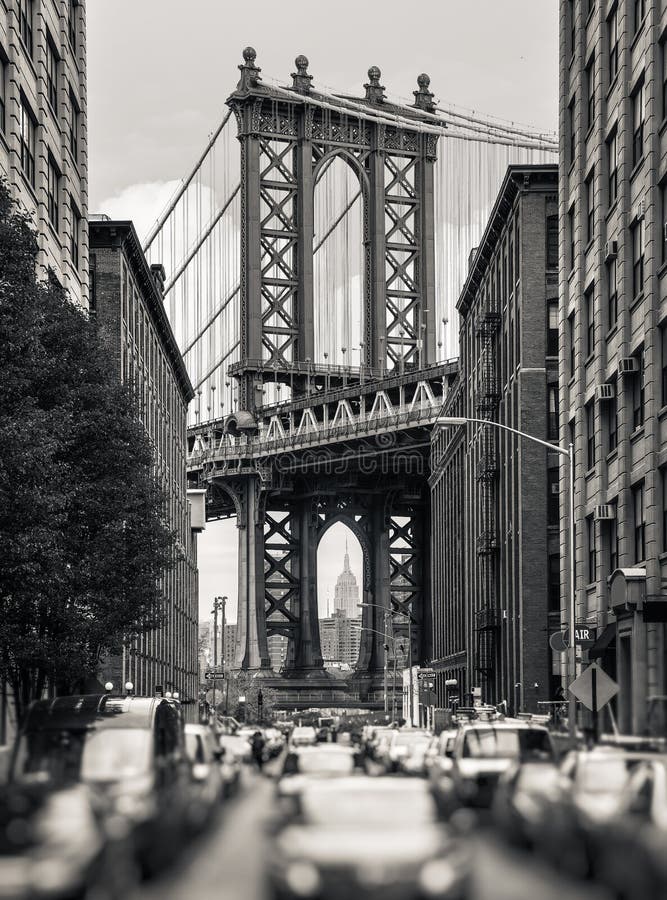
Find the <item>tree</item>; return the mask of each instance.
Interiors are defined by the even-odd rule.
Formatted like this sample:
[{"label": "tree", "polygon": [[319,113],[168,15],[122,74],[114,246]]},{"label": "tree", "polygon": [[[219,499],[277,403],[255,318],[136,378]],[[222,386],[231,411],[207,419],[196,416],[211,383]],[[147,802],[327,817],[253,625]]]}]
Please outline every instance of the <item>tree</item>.
[{"label": "tree", "polygon": [[[225,703],[230,714],[236,718],[243,717],[247,723],[258,723],[262,721],[270,721],[275,705],[275,691],[267,688],[262,677],[256,674],[241,671],[235,674],[226,676],[229,680],[228,684],[223,687],[224,694],[222,700],[217,707],[219,713],[224,714]],[[258,703],[260,691],[262,695],[262,704],[261,717]],[[246,697],[243,704],[238,699],[242,696]]]},{"label": "tree", "polygon": [[129,389],[120,382],[106,338],[96,327],[95,318],[73,304],[56,282],[42,283],[36,277],[37,245],[29,218],[12,201],[5,184],[0,182],[0,515],[0,676],[12,686],[19,720],[31,700],[41,696],[48,683],[62,693],[73,690],[95,673],[102,653],[119,651],[124,638],[136,635],[160,623],[164,600],[160,582],[175,558],[175,537],[163,522],[163,498],[153,472],[153,451]]}]

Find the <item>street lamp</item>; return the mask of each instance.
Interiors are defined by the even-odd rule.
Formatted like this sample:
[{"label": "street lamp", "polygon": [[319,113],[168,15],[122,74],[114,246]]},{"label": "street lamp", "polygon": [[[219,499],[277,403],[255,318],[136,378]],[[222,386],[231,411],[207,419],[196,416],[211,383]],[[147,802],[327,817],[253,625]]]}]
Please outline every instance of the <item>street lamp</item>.
[{"label": "street lamp", "polygon": [[[392,684],[392,721],[395,721],[396,717],[396,644],[397,638],[393,635],[389,635],[371,627],[360,624],[359,627],[361,631],[369,631],[383,638],[384,642],[383,647],[385,651],[384,666],[384,686],[383,690],[384,710],[386,715],[388,712],[388,663],[387,654],[389,650],[389,645],[386,641],[391,641],[393,645],[393,654],[394,666]],[[385,624],[386,622],[386,616],[391,613],[385,612]],[[363,603],[356,606],[362,607]]]},{"label": "street lamp", "polygon": [[[413,682],[412,647],[412,624],[417,624],[410,610],[406,612],[399,610],[387,610],[386,607],[373,603],[365,602],[357,605],[361,608],[368,607],[373,607],[384,610],[385,615],[398,615],[407,616],[408,620],[408,657],[409,679],[409,701],[408,708],[410,725],[412,726],[413,722],[413,708],[414,704],[413,689],[414,691]],[[386,618],[385,620],[385,629],[386,627]]]},{"label": "street lamp", "polygon": [[[224,672],[224,641],[225,619],[226,602],[228,598],[225,594],[224,596],[216,596],[214,599],[212,613],[214,617],[213,651],[214,653],[214,673],[217,669],[218,653],[218,631],[217,627],[218,617],[218,610],[222,608],[222,627],[223,641],[222,652],[223,674]],[[213,706],[215,712],[216,706],[216,680],[214,677],[213,682]]]},{"label": "street lamp", "polygon": [[[567,458],[569,474],[569,613],[569,645],[568,650],[570,683],[576,679],[576,656],[575,635],[576,613],[575,582],[575,524],[574,501],[574,446],[571,441],[567,447],[549,442],[504,424],[491,420],[469,417],[438,416],[434,423],[435,426],[463,426],[471,424],[489,425],[540,445]],[[570,735],[576,737],[576,698],[570,693],[568,714]]]}]

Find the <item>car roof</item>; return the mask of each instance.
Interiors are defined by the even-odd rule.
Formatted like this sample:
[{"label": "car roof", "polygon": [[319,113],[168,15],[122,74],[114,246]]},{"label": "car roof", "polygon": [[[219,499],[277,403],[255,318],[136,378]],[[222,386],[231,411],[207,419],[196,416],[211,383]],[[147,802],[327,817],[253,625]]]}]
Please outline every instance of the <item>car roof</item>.
[{"label": "car roof", "polygon": [[189,734],[209,735],[213,735],[213,733],[210,728],[211,727],[205,725],[192,723],[186,723],[185,728],[185,732]]},{"label": "car roof", "polygon": [[399,795],[403,794],[430,793],[430,788],[425,780],[397,778],[385,775],[371,776],[358,774],[342,776],[334,779],[316,777],[309,781],[303,790],[327,793],[335,793],[350,790],[361,793],[366,792],[374,792],[393,793]]},{"label": "car roof", "polygon": [[464,725],[460,731],[466,731],[482,729],[487,730],[491,729],[496,730],[506,730],[510,731],[523,730],[536,730],[545,732],[549,731],[545,726],[534,723],[519,721],[510,722],[500,721],[488,721],[476,722]]},{"label": "car roof", "polygon": [[157,707],[161,704],[170,705],[165,698],[128,696],[118,697],[107,694],[76,695],[37,701],[30,707],[22,731],[40,731],[63,730],[68,731],[115,728],[151,728]]}]

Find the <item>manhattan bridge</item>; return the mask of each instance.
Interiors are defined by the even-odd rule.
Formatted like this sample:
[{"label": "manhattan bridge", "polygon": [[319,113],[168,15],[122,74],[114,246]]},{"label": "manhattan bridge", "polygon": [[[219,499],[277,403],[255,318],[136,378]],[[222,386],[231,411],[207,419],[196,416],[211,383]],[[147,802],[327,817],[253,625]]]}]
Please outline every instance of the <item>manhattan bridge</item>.
[{"label": "manhattan bridge", "polygon": [[[188,430],[189,476],[193,485],[207,488],[207,519],[236,517],[238,540],[238,616],[234,668],[267,673],[267,682],[302,705],[373,705],[381,695],[387,614],[394,614],[394,633],[411,642],[408,657],[415,665],[429,657],[430,508],[428,484],[431,430],[457,370],[456,299],[507,164],[554,161],[558,149],[555,136],[436,102],[427,74],[419,74],[411,100],[389,96],[377,67],[370,67],[362,96],[350,96],[319,87],[305,56],[297,56],[289,85],[262,76],[253,48],[244,49],[238,84],[226,101],[228,111],[147,238],[145,248],[150,262],[162,262],[166,270],[165,305],[197,395]],[[324,533],[340,521],[356,535],[363,552],[361,651],[356,669],[346,685],[329,679],[323,667],[318,625],[317,550]],[[288,638],[286,663],[280,676],[271,676],[268,639],[274,633]]]}]

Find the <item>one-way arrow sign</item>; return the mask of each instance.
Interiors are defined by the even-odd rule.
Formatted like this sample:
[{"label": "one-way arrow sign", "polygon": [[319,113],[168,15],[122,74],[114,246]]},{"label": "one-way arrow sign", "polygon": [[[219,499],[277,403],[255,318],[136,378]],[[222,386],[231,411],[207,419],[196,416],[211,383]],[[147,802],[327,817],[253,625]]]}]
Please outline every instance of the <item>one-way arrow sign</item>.
[{"label": "one-way arrow sign", "polygon": [[619,685],[604,672],[597,664],[593,663],[576,679],[569,686],[570,692],[588,708],[595,713],[607,704],[619,692]]},{"label": "one-way arrow sign", "polygon": [[216,680],[220,680],[224,679],[224,673],[220,672],[207,671],[204,675],[205,680],[210,681]]}]

